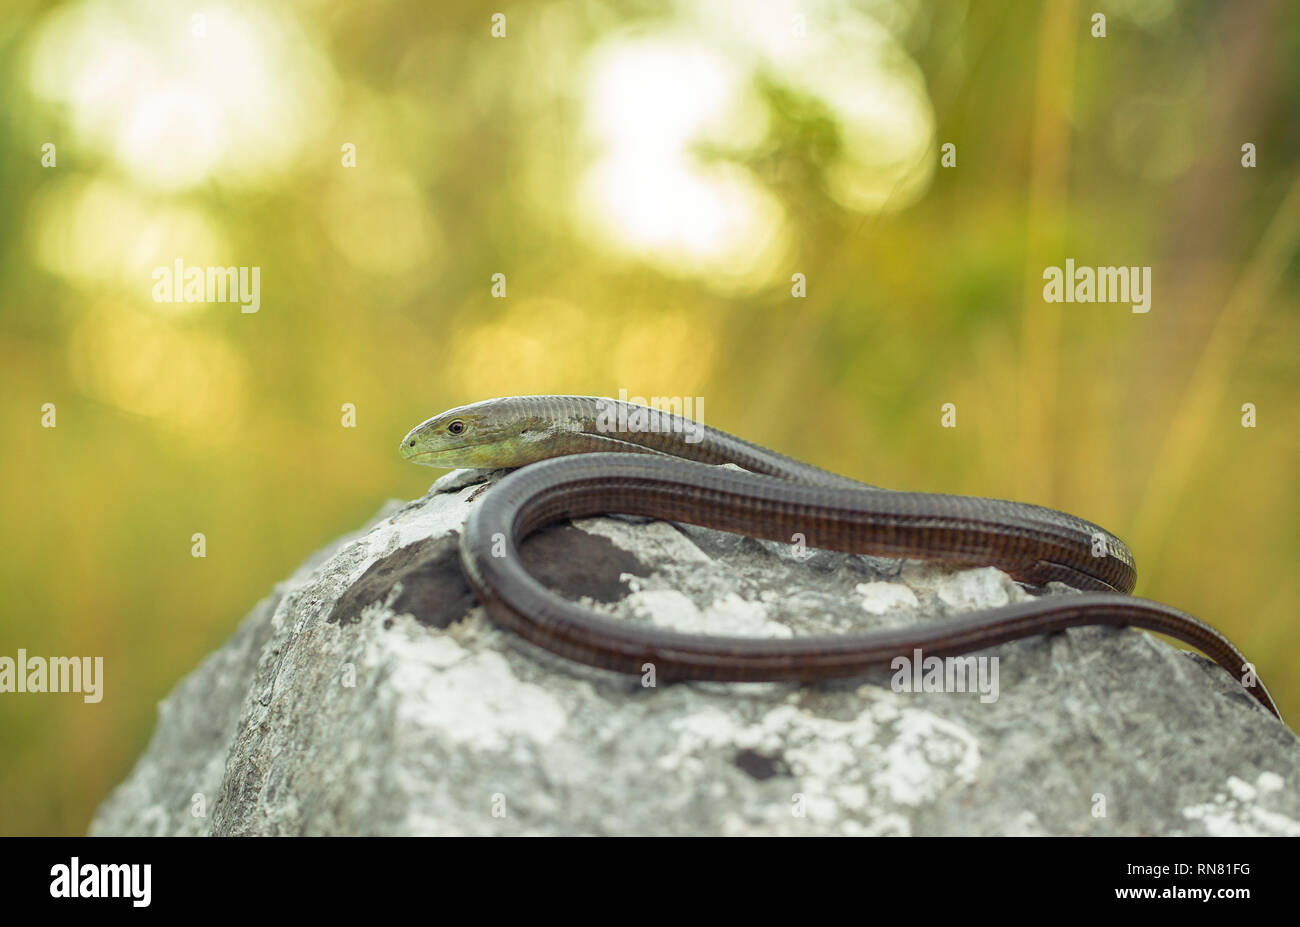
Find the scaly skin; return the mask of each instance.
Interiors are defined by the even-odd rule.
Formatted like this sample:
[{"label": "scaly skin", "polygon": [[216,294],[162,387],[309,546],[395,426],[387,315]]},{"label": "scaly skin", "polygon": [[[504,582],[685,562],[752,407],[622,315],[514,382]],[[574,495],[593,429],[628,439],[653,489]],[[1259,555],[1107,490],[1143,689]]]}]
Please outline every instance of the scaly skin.
[{"label": "scaly skin", "polygon": [[[652,410],[597,397],[531,396],[490,400],[449,410],[417,426],[403,440],[400,451],[408,460],[433,467],[525,468],[503,480],[471,514],[461,538],[461,561],[467,580],[494,619],[532,641],[571,659],[626,673],[641,673],[648,662],[666,679],[761,680],[813,680],[857,675],[889,667],[892,657],[920,648],[936,657],[958,655],[1035,634],[1084,625],[1136,626],[1158,631],[1198,647],[1243,684],[1268,711],[1279,714],[1264,685],[1246,671],[1246,658],[1218,630],[1170,606],[1128,596],[1137,579],[1133,558],[1122,541],[1090,522],[1048,508],[1001,500],[884,490],[840,476],[697,423],[661,414],[652,428],[619,428]],[[618,623],[558,597],[523,571],[516,544],[531,532],[559,519],[614,512],[647,515],[778,540],[802,533],[809,547],[998,567],[1030,586],[1060,580],[1092,595],[1047,597],[896,631],[771,640],[692,635]],[[505,557],[491,556],[493,538],[505,538]],[[749,474],[702,465],[734,463]]]}]

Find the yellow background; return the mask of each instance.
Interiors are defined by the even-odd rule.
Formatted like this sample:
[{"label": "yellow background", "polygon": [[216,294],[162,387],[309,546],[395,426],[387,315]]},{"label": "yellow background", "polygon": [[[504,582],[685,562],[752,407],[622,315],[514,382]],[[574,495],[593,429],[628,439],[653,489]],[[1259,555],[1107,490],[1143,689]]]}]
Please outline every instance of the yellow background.
[{"label": "yellow background", "polygon": [[[1287,714],[1300,718],[1297,434],[1300,10],[1295,4],[787,2],[692,4],[556,2],[508,6],[502,38],[482,4],[204,3],[203,18],[163,0],[8,1],[0,32],[0,437],[0,655],[103,655],[106,696],[94,706],[73,695],[0,695],[0,833],[76,834],[146,746],[159,698],[229,636],[245,612],[312,551],[363,522],[385,499],[418,497],[436,474],[402,462],[396,444],[413,424],[452,405],[498,395],[548,392],[704,396],[706,423],[880,486],[1017,498],[1097,520],[1133,546],[1141,594],[1174,604],[1223,629],[1255,662]],[[1043,302],[1042,271],[1069,258],[1081,265],[1152,266],[1151,309]],[[152,269],[185,263],[261,267],[261,311],[244,315],[234,303],[154,303]],[[940,428],[941,404],[956,404],[957,428]],[[56,404],[57,428],[41,428],[42,403]],[[943,143],[956,145],[956,167],[938,166]],[[1241,427],[1245,402],[1256,404],[1259,427]],[[207,558],[191,557],[193,533],[207,536]],[[805,274],[807,298],[791,297],[792,274]],[[1258,167],[1242,167],[1242,144],[1256,145]],[[343,404],[356,404],[357,427],[342,428]],[[1095,11],[1107,14],[1106,37],[1092,36]],[[496,273],[506,275],[506,299],[490,294]]]}]

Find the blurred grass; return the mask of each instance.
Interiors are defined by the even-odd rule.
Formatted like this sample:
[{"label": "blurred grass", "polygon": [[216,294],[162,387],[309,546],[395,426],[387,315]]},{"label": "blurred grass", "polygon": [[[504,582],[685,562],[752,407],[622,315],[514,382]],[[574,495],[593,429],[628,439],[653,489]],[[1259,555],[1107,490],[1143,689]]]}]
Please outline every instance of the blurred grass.
[{"label": "blurred grass", "polygon": [[[509,37],[493,41],[484,11],[399,2],[378,10],[333,3],[289,6],[327,71],[310,72],[322,103],[274,130],[301,140],[289,167],[259,175],[256,138],[237,160],[254,180],[234,184],[219,166],[190,186],[162,188],[83,123],[76,102],[51,100],[31,86],[32,55],[55,11],[75,14],[87,4],[19,4],[0,30],[0,191],[0,420],[5,478],[0,485],[0,654],[103,655],[107,677],[100,705],[70,695],[0,696],[0,833],[77,833],[148,742],[157,701],[228,636],[242,616],[313,549],[364,521],[386,498],[418,496],[436,474],[403,464],[395,446],[408,427],[445,407],[494,395],[540,392],[705,396],[707,423],[883,486],[1008,497],[1057,506],[1100,522],[1134,544],[1142,594],[1179,606],[1218,626],[1252,656],[1287,714],[1300,717],[1297,436],[1296,178],[1300,175],[1300,10],[1286,4],[1176,4],[1166,17],[1139,23],[1111,4],[1107,39],[1088,37],[1090,8],[1009,4],[882,4],[873,8],[924,77],[935,131],[921,152],[930,164],[943,140],[957,143],[959,163],[912,190],[900,183],[883,213],[846,208],[825,178],[855,147],[847,116],[771,56],[761,67],[736,46],[745,31],[703,26],[672,5],[538,4],[508,12]],[[572,215],[577,187],[597,151],[584,117],[585,56],[603,43],[668,28],[739,63],[765,125],[756,142],[699,142],[699,158],[739,166],[782,208],[770,263],[739,275],[621,248]],[[149,299],[149,266],[181,256],[188,262],[262,266],[262,311],[250,316],[227,304],[160,306]],[[1152,265],[1155,295],[1148,316],[1114,305],[1044,305],[1039,272],[1069,256],[1086,265]],[[98,226],[75,209],[87,188],[128,209]],[[1259,167],[1239,167],[1241,142],[1258,145]],[[57,403],[58,428],[39,428],[42,402]],[[58,142],[58,167],[40,167],[41,143]],[[343,141],[358,144],[358,167],[338,166]],[[958,405],[958,428],[938,427],[943,402]],[[1241,403],[1259,407],[1259,428],[1240,427]],[[790,299],[793,272],[807,275],[808,299]],[[495,272],[508,274],[508,299],[490,297]],[[357,405],[357,428],[340,427],[341,404]],[[190,557],[192,533],[207,535],[207,558]],[[855,6],[824,3],[823,19]]]}]

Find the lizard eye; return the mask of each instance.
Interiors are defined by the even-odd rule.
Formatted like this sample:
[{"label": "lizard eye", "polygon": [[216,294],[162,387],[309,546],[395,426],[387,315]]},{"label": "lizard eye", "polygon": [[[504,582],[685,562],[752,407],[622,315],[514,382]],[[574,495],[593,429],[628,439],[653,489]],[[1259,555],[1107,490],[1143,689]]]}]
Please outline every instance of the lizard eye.
[{"label": "lizard eye", "polygon": [[450,423],[447,428],[448,432],[453,435],[461,435],[465,430],[465,423],[459,420],[457,420]]}]

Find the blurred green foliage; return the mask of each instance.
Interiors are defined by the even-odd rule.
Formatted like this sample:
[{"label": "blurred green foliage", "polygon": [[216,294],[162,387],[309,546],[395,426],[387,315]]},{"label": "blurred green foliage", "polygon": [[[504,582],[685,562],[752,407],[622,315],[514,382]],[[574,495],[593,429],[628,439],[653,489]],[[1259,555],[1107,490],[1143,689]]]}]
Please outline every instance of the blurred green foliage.
[{"label": "blurred green foliage", "polygon": [[[1134,545],[1143,593],[1218,625],[1253,658],[1287,714],[1300,717],[1300,573],[1296,247],[1300,218],[1300,7],[1279,1],[1244,4],[1103,2],[1108,36],[1090,36],[1092,7],[1006,3],[833,2],[684,5],[561,0],[509,8],[504,38],[479,4],[220,3],[199,24],[162,1],[11,3],[0,29],[0,360],[4,479],[0,484],[0,654],[103,655],[106,697],[93,706],[74,695],[0,695],[0,833],[77,833],[148,742],[158,701],[312,550],[360,524],[388,498],[419,496],[434,474],[405,465],[395,448],[406,429],[442,408],[495,395],[552,392],[705,396],[707,423],[882,486],[1018,498],[1059,507],[1100,522]],[[1043,303],[1041,271],[1070,256],[1081,264],[1153,266],[1153,309]],[[259,265],[262,305],[154,303],[151,270],[181,257],[188,264]],[[941,404],[956,403],[958,428],[939,428]],[[956,144],[957,167],[939,168],[942,143]],[[1257,405],[1258,428],[1241,427],[1242,403]],[[41,428],[42,403],[56,404],[57,428]],[[207,535],[207,557],[191,557],[193,533]],[[794,273],[806,275],[807,298],[791,298]],[[356,404],[356,428],[341,427],[343,403]],[[1240,165],[1245,142],[1257,146],[1258,167]],[[494,273],[507,277],[507,298],[491,297]]]}]

